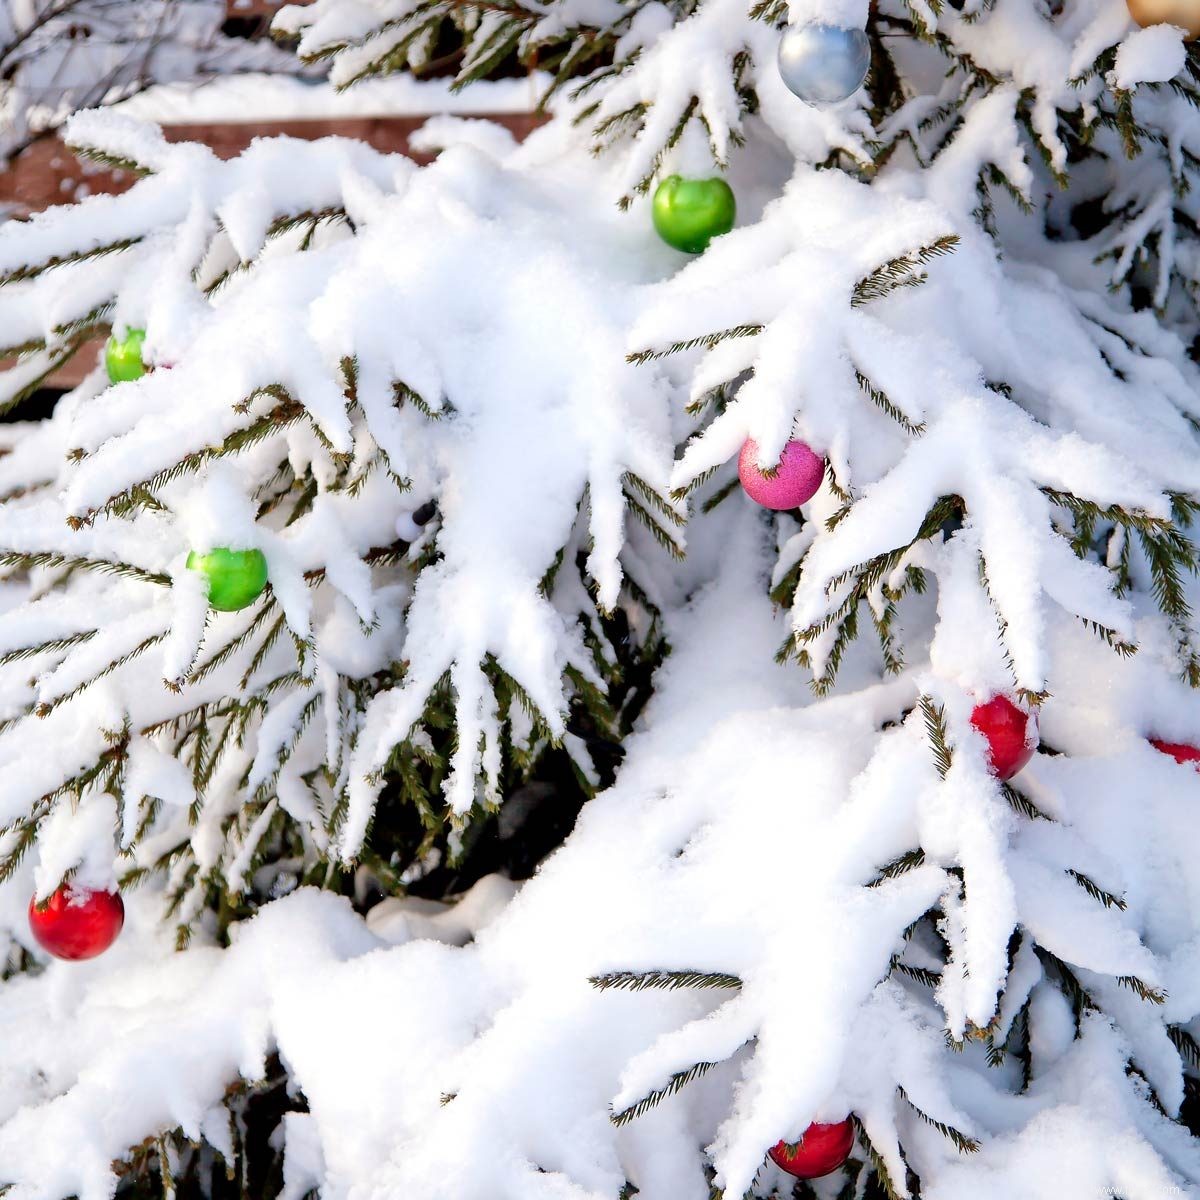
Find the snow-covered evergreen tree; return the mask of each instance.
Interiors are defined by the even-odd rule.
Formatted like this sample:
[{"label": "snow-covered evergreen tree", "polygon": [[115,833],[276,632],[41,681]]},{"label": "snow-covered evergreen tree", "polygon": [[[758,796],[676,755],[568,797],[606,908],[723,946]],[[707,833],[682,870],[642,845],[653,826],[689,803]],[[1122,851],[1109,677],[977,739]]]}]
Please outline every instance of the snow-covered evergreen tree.
[{"label": "snow-covered evergreen tree", "polygon": [[[127,1191],[439,1200],[707,1200],[713,1195],[1060,1200],[1200,1196],[1200,986],[1200,655],[1193,523],[1200,500],[1200,375],[1192,351],[1200,283],[1200,57],[1179,26],[1134,24],[1125,0],[666,0],[319,0],[281,11],[275,27],[338,83],[454,61],[463,86],[517,64],[548,72],[548,123],[522,145],[488,121],[435,118],[419,137],[442,154],[424,169],[350,141],[262,140],[229,163],[109,111],[80,114],[67,131],[79,152],[142,172],[134,188],[0,229],[0,311],[6,347],[22,356],[0,385],[8,408],[97,331],[144,331],[145,375],[111,385],[99,369],[44,421],[4,425],[1,465],[0,916],[11,946],[0,998],[0,1178],[11,1200],[96,1200]],[[121,887],[129,923],[111,950],[88,965],[49,962],[30,935],[26,908],[66,884],[76,898]],[[843,103],[811,105],[789,91],[776,60],[780,42],[815,23],[869,34],[870,80]],[[650,195],[670,176],[727,179],[738,202],[737,226],[690,260],[655,236]],[[777,462],[794,439],[825,461],[820,489],[800,508],[768,513],[737,487]],[[269,583],[252,605],[224,613],[194,557],[224,550],[262,554]],[[833,1174],[798,1183],[767,1152],[849,1119],[855,1146]],[[979,710],[999,703],[1039,750],[1008,782]],[[587,794],[574,830],[520,891],[493,868],[527,876]]]}]

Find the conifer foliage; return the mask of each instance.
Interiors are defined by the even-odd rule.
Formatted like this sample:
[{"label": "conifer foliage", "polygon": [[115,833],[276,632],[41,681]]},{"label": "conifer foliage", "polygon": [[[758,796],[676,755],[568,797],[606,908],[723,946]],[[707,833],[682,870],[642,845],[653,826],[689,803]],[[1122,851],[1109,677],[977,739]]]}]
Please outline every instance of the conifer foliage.
[{"label": "conifer foliage", "polygon": [[[459,87],[521,67],[544,72],[548,124],[522,145],[487,123],[441,117],[419,135],[440,156],[425,168],[346,140],[262,140],[228,163],[113,112],[76,115],[66,133],[77,153],[139,172],[133,189],[0,227],[0,330],[16,364],[0,376],[6,424],[0,461],[0,908],[13,945],[0,999],[7,1092],[0,1114],[0,1177],[16,1200],[108,1197],[114,1186],[344,1196],[708,1199],[714,1195],[1155,1200],[1200,1189],[1199,777],[1178,750],[1200,742],[1195,520],[1200,499],[1200,372],[1196,365],[1200,53],[1172,26],[1136,27],[1122,0],[665,1],[318,0],[280,12],[275,31],[341,88],[389,72],[455,68]],[[782,27],[812,21],[866,27],[873,48],[868,86],[840,106],[813,108],[787,91],[774,62]],[[26,906],[65,885],[123,889],[130,917],[116,947],[88,968],[43,964],[23,924]],[[498,865],[527,876],[577,808],[572,833],[507,906],[443,944],[362,919],[372,889],[423,913]],[[690,260],[655,239],[648,192],[667,175],[726,178],[737,197],[737,226]],[[144,376],[110,385],[98,370],[43,420],[21,422],[21,401],[91,337],[143,328]],[[766,470],[795,438],[824,458],[824,484],[801,510],[768,514],[738,489],[738,456],[749,438]],[[268,586],[239,612],[217,612],[188,556],[222,548],[262,553]],[[825,1181],[793,1181],[767,1152],[851,1118],[851,1158]],[[1031,763],[1001,780],[979,711],[996,697],[1027,724]]]}]

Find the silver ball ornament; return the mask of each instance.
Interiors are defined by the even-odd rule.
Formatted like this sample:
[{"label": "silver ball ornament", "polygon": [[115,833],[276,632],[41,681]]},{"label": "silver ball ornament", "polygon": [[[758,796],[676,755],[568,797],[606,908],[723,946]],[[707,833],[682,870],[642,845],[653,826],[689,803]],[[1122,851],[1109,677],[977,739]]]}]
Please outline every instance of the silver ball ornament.
[{"label": "silver ball ornament", "polygon": [[778,69],[785,84],[797,97],[811,105],[818,106],[835,104],[853,95],[865,81],[870,63],[870,44],[865,30],[813,23],[787,27],[780,40],[778,51]]}]

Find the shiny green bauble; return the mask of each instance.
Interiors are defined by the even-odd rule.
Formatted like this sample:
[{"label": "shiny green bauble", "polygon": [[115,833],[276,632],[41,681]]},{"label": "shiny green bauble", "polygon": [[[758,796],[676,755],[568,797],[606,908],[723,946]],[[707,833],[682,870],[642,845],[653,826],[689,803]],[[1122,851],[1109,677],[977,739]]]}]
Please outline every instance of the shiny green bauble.
[{"label": "shiny green bauble", "polygon": [[147,372],[142,357],[142,347],[146,331],[139,328],[127,328],[123,338],[119,338],[114,330],[107,343],[105,350],[105,362],[107,373],[111,383],[136,380]]},{"label": "shiny green bauble", "polygon": [[733,192],[724,179],[717,177],[701,180],[671,175],[660,183],[654,194],[652,210],[655,229],[665,242],[677,249],[694,254],[703,253],[712,238],[728,232],[734,225],[736,204]]},{"label": "shiny green bauble", "polygon": [[205,575],[208,581],[208,596],[211,607],[220,611],[235,611],[247,607],[261,594],[266,585],[268,576],[266,559],[258,549],[234,550],[218,547],[205,554],[190,552],[186,561],[187,568]]}]

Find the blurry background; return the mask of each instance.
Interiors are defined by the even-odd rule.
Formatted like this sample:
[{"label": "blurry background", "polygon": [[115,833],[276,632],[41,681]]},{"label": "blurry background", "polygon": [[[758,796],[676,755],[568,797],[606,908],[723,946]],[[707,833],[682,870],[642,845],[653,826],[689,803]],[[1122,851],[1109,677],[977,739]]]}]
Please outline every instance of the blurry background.
[{"label": "blurry background", "polygon": [[[202,141],[223,159],[237,154],[256,137],[283,134],[308,139],[338,134],[360,139],[381,150],[410,154],[409,137],[429,115],[447,112],[496,118],[521,138],[535,122],[536,87],[514,61],[509,78],[472,85],[469,96],[453,93],[449,85],[458,60],[451,41],[444,55],[435,55],[422,81],[408,75],[363,82],[347,93],[338,93],[325,81],[323,67],[302,65],[290,45],[277,45],[270,36],[271,19],[287,0],[0,0],[0,220],[25,219],[50,206],[123,190],[133,181],[129,172],[77,159],[58,137],[58,130],[76,110],[105,105],[161,124],[169,141]],[[43,388],[20,408],[21,420],[45,416],[59,395],[77,385],[95,364],[99,343],[47,378]]]}]

